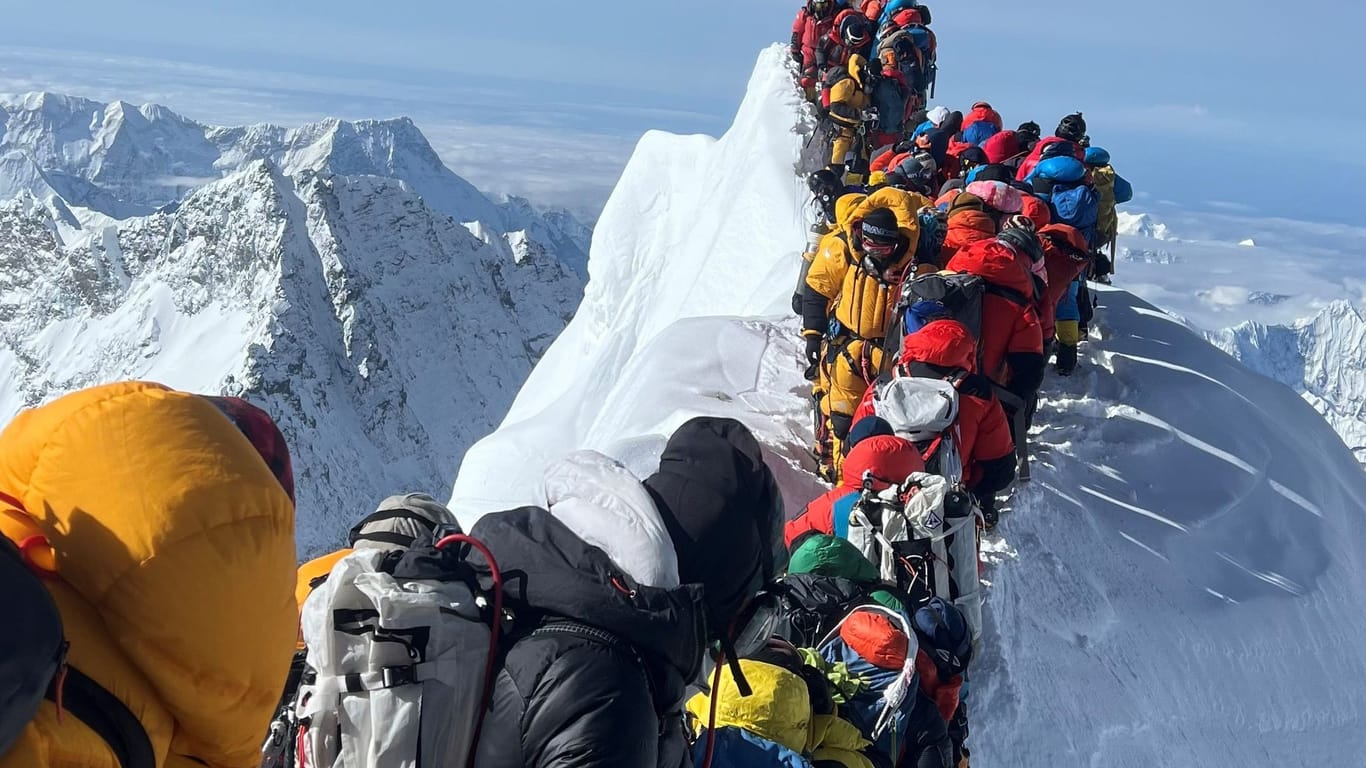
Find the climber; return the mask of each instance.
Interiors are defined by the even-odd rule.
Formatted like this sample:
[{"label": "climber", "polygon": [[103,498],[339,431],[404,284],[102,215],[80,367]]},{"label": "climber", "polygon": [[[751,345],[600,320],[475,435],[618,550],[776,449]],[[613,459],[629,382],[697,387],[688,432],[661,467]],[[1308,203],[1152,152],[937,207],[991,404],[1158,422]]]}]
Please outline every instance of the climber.
[{"label": "climber", "polygon": [[876,435],[865,437],[859,433],[865,430],[878,430],[880,419],[868,415],[849,430],[849,441],[855,443],[842,463],[840,484],[808,504],[799,516],[785,524],[784,539],[788,546],[805,533],[813,532],[844,537],[847,533],[849,513],[862,488],[864,473],[871,473],[875,489],[879,490],[904,481],[911,473],[924,471],[924,464],[919,451],[913,443],[891,435]]},{"label": "climber", "polygon": [[[1016,176],[1017,180],[1023,181],[1027,180],[1049,146],[1055,144],[1063,144],[1060,148],[1061,154],[1071,154],[1081,161],[1084,157],[1084,149],[1081,144],[1086,132],[1086,123],[1081,113],[1073,113],[1062,118],[1053,136],[1037,141],[1029,150],[1028,156],[1021,162]],[[1027,126],[1022,125],[1017,134]]]},{"label": "climber", "polygon": [[[1015,479],[1015,449],[1006,415],[996,395],[991,380],[977,372],[977,345],[968,329],[955,320],[933,320],[917,331],[906,336],[894,375],[956,380],[959,399],[957,446],[963,468],[963,484],[977,499],[989,528],[996,524],[995,496]],[[855,424],[850,436],[866,423],[881,421],[874,416],[873,392],[869,390],[854,416]]]},{"label": "climber", "polygon": [[942,170],[945,166],[948,156],[949,147],[955,136],[961,131],[963,115],[960,111],[951,111],[943,121],[916,139],[916,144],[918,148],[930,154]]},{"label": "climber", "polygon": [[874,66],[861,56],[853,55],[846,67],[833,67],[822,81],[822,103],[827,105],[827,116],[837,129],[831,144],[830,169],[850,184],[862,184],[866,177],[868,156],[871,148],[867,139],[869,129],[866,111],[869,105],[869,93],[877,78]]},{"label": "climber", "polygon": [[796,287],[792,299],[792,309],[795,315],[801,316],[801,297],[807,274],[825,236],[834,231],[838,223],[837,210],[837,201],[844,193],[845,186],[831,170],[823,169],[808,176],[807,183],[813,197],[813,205],[816,210],[816,219],[808,231],[807,245],[802,255],[802,262]]},{"label": "climber", "polygon": [[817,53],[817,67],[819,72],[824,72],[833,67],[847,67],[852,56],[857,55],[869,60],[874,59],[874,40],[876,31],[873,23],[857,10],[850,8],[846,8],[837,12],[829,32],[819,42]]},{"label": "climber", "polygon": [[1020,213],[1023,203],[1021,193],[1008,185],[998,181],[973,181],[948,204],[947,230],[939,263],[946,266],[961,250],[976,242],[993,238],[1001,230],[1009,216]]},{"label": "climber", "polygon": [[[817,453],[830,459],[826,472],[833,476],[840,460],[837,446],[851,427],[850,417],[869,384],[881,373],[884,363],[880,346],[887,329],[893,297],[916,250],[919,222],[915,208],[892,209],[870,205],[871,197],[852,211],[848,231],[827,235],[808,275],[803,297],[803,332],[807,362],[820,370],[820,411],[829,424],[829,433]],[[874,193],[891,195],[900,191],[890,188]]]},{"label": "climber", "polygon": [[[0,534],[21,546],[28,561],[47,576],[43,581],[58,611],[66,641],[63,672],[51,681],[54,690],[27,722],[3,722],[23,729],[0,755],[3,768],[64,768],[72,765],[185,768],[198,764],[238,768],[259,765],[261,740],[276,707],[295,644],[297,622],[293,603],[295,555],[292,469],[283,438],[266,413],[236,398],[205,398],[152,384],[129,382],[84,389],[18,415],[0,437]],[[2,668],[21,655],[0,658]],[[13,679],[4,668],[0,680]]]},{"label": "climber", "polygon": [[972,109],[964,118],[961,136],[962,141],[978,146],[992,137],[1003,129],[1003,123],[1001,115],[986,102],[980,101],[973,104]]},{"label": "climber", "polygon": [[1108,265],[1097,265],[1096,278],[1108,283],[1117,255],[1117,232],[1118,228],[1117,205],[1129,202],[1133,196],[1133,189],[1129,182],[1117,173],[1110,163],[1110,153],[1102,148],[1093,146],[1086,149],[1084,161],[1090,170],[1094,186],[1099,196],[1099,205],[1097,243],[1103,246],[1108,245],[1110,251]]},{"label": "climber", "polygon": [[833,26],[836,5],[835,0],[809,0],[798,12],[793,24],[790,48],[790,53],[799,66],[801,73],[801,85],[810,96],[814,95],[821,75],[818,65],[817,54],[820,43],[830,32]]},{"label": "climber", "polygon": [[598,453],[581,452],[548,470],[545,486],[547,508],[527,507],[486,515],[473,526],[472,536],[486,544],[505,571],[524,574],[511,608],[517,615],[539,617],[527,626],[514,629],[479,744],[477,764],[484,767],[561,765],[571,752],[575,766],[677,766],[686,764],[690,745],[680,717],[687,691],[711,641],[719,641],[728,662],[744,654],[731,643],[746,628],[734,626],[748,603],[784,567],[787,555],[782,545],[782,498],[753,435],[735,420],[703,417],[686,422],[669,438],[656,472],[641,483],[619,464]]},{"label": "climber", "polygon": [[960,150],[956,158],[957,164],[956,172],[940,187],[938,195],[942,196],[951,190],[964,188],[973,178],[972,174],[979,168],[987,165],[987,156],[983,150],[975,146],[968,146]]},{"label": "climber", "polygon": [[1011,419],[1012,437],[1017,443],[1025,437],[1020,433],[1028,406],[1042,382],[1044,369],[1042,336],[1038,318],[1033,307],[1034,284],[1013,244],[994,238],[979,241],[958,252],[945,266],[951,272],[964,272],[981,277],[988,285],[983,301],[980,337],[981,372],[996,384],[998,396]]},{"label": "climber", "polygon": [[1081,314],[1078,299],[1080,284],[1089,270],[1092,260],[1092,254],[1084,236],[1076,228],[1063,224],[1053,224],[1040,230],[1039,235],[1044,247],[1049,289],[1047,300],[1053,302],[1056,308],[1056,371],[1063,376],[1071,375],[1076,368],[1078,347],[1081,340],[1079,324]]}]

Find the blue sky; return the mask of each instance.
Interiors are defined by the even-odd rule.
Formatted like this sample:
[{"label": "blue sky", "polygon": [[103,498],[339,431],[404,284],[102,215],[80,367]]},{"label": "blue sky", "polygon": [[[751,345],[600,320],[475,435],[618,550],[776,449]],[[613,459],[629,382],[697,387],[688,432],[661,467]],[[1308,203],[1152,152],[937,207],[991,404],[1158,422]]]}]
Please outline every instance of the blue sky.
[{"label": "blue sky", "polygon": [[[727,127],[760,47],[786,38],[797,0],[723,0],[494,3],[487,0],[316,3],[297,0],[214,2],[69,0],[9,8],[0,29],[0,91],[47,89],[100,98],[158,102],[208,122],[300,121],[333,114],[349,118],[412,115],[453,168],[481,186],[592,212],[603,201],[642,130],[718,133]],[[1013,123],[1034,118],[1048,131],[1067,110],[1084,110],[1095,142],[1108,147],[1149,208],[1175,204],[1215,210],[1361,223],[1366,217],[1366,157],[1352,151],[1366,140],[1366,46],[1357,39],[1366,25],[1366,11],[1359,4],[1151,0],[1143,5],[1056,0],[1043,4],[962,0],[932,4],[941,45],[940,102],[959,108],[986,97]]]}]

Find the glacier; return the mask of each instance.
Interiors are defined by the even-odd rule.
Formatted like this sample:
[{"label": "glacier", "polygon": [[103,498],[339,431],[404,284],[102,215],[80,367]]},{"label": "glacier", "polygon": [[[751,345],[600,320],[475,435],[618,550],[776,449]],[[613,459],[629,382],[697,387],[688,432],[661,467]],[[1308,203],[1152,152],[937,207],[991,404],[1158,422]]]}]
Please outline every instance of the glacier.
[{"label": "glacier", "polygon": [[[1125,290],[1105,289],[1079,376],[1048,380],[1035,433],[1035,482],[1018,489],[996,533],[985,541],[988,634],[970,686],[973,763],[981,766],[1352,765],[1366,749],[1366,701],[1357,690],[1366,673],[1366,618],[1358,608],[1366,581],[1366,476],[1324,420],[1293,391],[1222,354],[1183,321]],[[819,491],[806,450],[811,438],[794,321],[786,310],[806,229],[803,149],[813,119],[796,91],[783,46],[762,52],[734,124],[720,139],[649,134],[640,143],[595,232],[584,301],[577,315],[536,366],[500,427],[469,450],[453,485],[451,505],[465,523],[489,511],[540,500],[539,475],[550,460],[578,447],[602,450],[643,475],[656,459],[668,433],[686,418],[702,414],[736,417],[752,427],[768,452],[791,515]],[[1173,235],[1148,224],[1144,239],[1174,248]],[[1119,281],[1149,276],[1121,265]]]}]

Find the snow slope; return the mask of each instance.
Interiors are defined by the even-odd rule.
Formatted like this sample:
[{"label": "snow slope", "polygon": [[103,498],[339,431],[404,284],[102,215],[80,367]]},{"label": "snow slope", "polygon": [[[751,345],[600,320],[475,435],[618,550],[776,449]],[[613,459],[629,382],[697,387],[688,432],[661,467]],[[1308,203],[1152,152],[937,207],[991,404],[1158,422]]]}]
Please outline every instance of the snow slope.
[{"label": "snow slope", "polygon": [[[1250,372],[1152,305],[1119,290],[1103,292],[1104,309],[1082,373],[1068,381],[1049,380],[1036,440],[1036,482],[1020,492],[990,548],[989,638],[972,684],[974,766],[1355,765],[1366,750],[1366,702],[1357,692],[1366,673],[1366,616],[1357,608],[1366,585],[1365,476],[1325,423],[1291,390]],[[595,234],[589,284],[582,310],[537,366],[500,429],[470,450],[455,483],[453,506],[463,518],[536,499],[539,473],[549,459],[583,446],[615,454],[640,474],[648,471],[670,429],[690,415],[735,415],[758,432],[781,478],[790,514],[818,492],[803,453],[810,436],[796,346],[796,323],[785,312],[803,234],[802,191],[792,172],[800,162],[806,117],[781,46],[763,52],[734,125],[721,140],[651,134],[642,141]]]},{"label": "snow slope", "polygon": [[491,200],[445,166],[418,127],[409,119],[349,121],[329,119],[291,129],[267,124],[238,127],[209,127],[153,103],[138,107],[119,101],[107,104],[49,92],[0,97],[0,200],[28,191],[40,200],[55,195],[69,205],[91,209],[115,218],[145,215],[162,206],[175,204],[194,188],[267,159],[291,176],[307,171],[355,176],[371,175],[404,180],[431,209],[464,222],[479,222],[498,236],[522,231],[580,274],[584,274],[590,231],[565,210],[538,212],[525,199]]},{"label": "snow slope", "polygon": [[299,508],[298,546],[302,556],[339,544],[352,522],[378,500],[398,490],[434,490],[445,484],[466,447],[492,427],[540,355],[574,312],[579,281],[566,265],[544,253],[529,253],[515,262],[509,248],[490,246],[429,205],[401,181],[373,176],[352,177],[301,171],[290,177],[269,161],[255,161],[243,170],[195,190],[173,209],[118,221],[51,207],[26,196],[0,205],[0,417],[82,387],[127,378],[150,379],[195,392],[241,394],[266,408],[279,422],[293,453]]}]

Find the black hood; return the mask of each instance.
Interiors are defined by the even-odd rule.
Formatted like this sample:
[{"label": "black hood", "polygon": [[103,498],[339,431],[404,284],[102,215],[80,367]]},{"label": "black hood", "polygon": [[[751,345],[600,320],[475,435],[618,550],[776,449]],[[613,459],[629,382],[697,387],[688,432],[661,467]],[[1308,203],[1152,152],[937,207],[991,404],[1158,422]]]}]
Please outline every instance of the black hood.
[{"label": "black hood", "polygon": [[687,681],[698,672],[707,635],[701,588],[694,584],[668,589],[638,585],[600,549],[583,541],[578,535],[543,508],[527,507],[482,516],[470,534],[490,548],[502,572],[506,598],[514,611],[530,611],[579,621],[608,631],[675,668]]},{"label": "black hood", "polygon": [[678,555],[680,579],[685,583],[702,583],[714,630],[724,632],[748,599],[781,571],[787,561],[781,530],[784,518],[782,497],[757,441],[744,425],[732,419],[702,417],[689,420],[675,432],[662,453],[658,471],[644,481],[667,526]]}]

